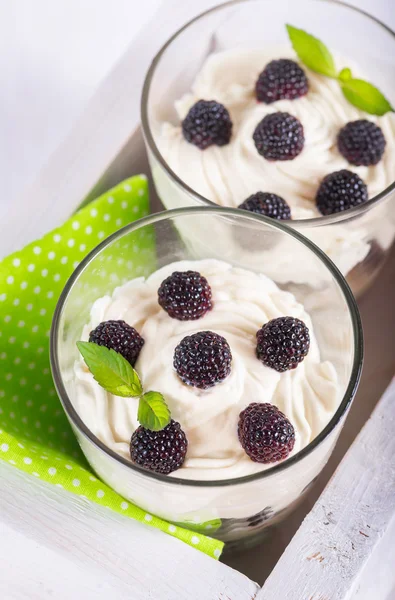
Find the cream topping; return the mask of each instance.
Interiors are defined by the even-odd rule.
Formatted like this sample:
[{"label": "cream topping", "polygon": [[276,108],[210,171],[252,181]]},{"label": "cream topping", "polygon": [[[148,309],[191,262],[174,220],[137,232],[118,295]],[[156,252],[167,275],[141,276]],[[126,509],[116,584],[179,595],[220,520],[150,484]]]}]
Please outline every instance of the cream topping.
[{"label": "cream topping", "polygon": [[[237,423],[240,412],[251,402],[271,402],[288,416],[296,429],[295,453],[316,437],[333,415],[340,401],[339,384],[335,368],[331,362],[322,361],[310,317],[291,293],[280,290],[274,282],[264,275],[238,268],[217,260],[208,259],[199,261],[184,261],[168,265],[155,272],[147,279],[137,278],[116,289],[112,295],[98,299],[92,307],[90,323],[85,326],[82,337],[87,341],[90,331],[102,321],[110,319],[123,319],[138,330],[145,342],[135,367],[141,378],[145,390],[159,390],[165,397],[174,418],[181,423],[189,441],[187,458],[182,468],[172,474],[178,477],[203,480],[211,480],[238,477],[259,471],[270,466],[252,462],[243,451],[237,436]],[[129,441],[137,425],[137,399],[116,397],[108,393],[97,384],[81,358],[74,365],[74,404],[82,419],[95,435],[110,448],[129,459]],[[200,390],[182,383],[173,367],[174,349],[184,336],[203,330],[212,330],[226,337],[233,355],[231,374],[221,383],[207,390]],[[310,351],[304,361],[294,370],[280,373],[263,365],[255,356],[256,331],[270,319],[290,314],[301,319],[309,326],[311,337]],[[157,291],[160,284],[173,270],[197,270],[207,278],[212,289],[214,308],[198,321],[180,321],[170,318],[157,302]]]},{"label": "cream topping", "polygon": [[[199,99],[215,100],[224,104],[229,111],[233,122],[233,131],[230,143],[222,147],[212,146],[203,151],[186,141],[183,137],[180,124],[164,123],[159,141],[160,148],[169,165],[189,186],[208,199],[220,205],[236,207],[251,194],[260,191],[272,192],[281,196],[291,205],[292,219],[304,219],[321,216],[316,208],[314,200],[319,183],[328,173],[344,168],[358,173],[367,185],[370,198],[385,189],[394,179],[395,149],[395,119],[391,113],[379,118],[368,115],[351,105],[345,98],[337,81],[310,71],[304,66],[309,82],[309,91],[307,95],[295,100],[282,100],[269,104],[256,101],[254,90],[255,83],[259,74],[267,63],[274,58],[287,57],[295,58],[289,51],[251,50],[236,49],[219,52],[209,56],[195,80],[190,93],[186,94],[175,104],[180,120],[184,118],[190,107]],[[252,138],[255,127],[266,115],[278,111],[287,112],[298,118],[304,127],[305,143],[303,150],[293,161],[268,161],[258,154]],[[387,142],[385,153],[381,161],[375,166],[357,167],[349,164],[338,151],[336,141],[338,132],[346,123],[358,119],[368,119],[378,124],[382,129]],[[358,67],[353,68],[354,76],[358,76]]]}]

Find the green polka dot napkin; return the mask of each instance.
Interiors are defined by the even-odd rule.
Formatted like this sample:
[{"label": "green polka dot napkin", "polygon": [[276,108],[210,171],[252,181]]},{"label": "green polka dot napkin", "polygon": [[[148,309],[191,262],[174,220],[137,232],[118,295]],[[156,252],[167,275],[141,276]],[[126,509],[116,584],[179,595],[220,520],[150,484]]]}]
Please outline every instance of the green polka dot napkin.
[{"label": "green polka dot napkin", "polygon": [[[80,261],[102,240],[121,227],[149,213],[148,186],[145,176],[136,176],[125,181],[79,211],[62,226],[0,262],[0,459],[38,478],[166,532],[216,558],[220,556],[223,544],[196,531],[189,531],[177,525],[168,523],[128,502],[96,477],[87,463],[73,434],[56,393],[50,372],[49,357],[49,336],[52,317],[57,300],[67,280]],[[132,248],[134,252],[154,255],[154,242],[151,238]]]}]

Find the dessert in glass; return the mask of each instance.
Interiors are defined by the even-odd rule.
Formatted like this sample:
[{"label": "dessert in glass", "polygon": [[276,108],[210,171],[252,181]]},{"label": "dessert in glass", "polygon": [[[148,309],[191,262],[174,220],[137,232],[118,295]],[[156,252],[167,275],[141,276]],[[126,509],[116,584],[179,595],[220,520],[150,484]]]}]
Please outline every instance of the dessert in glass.
[{"label": "dessert in glass", "polygon": [[[315,242],[331,258],[346,277],[355,294],[360,294],[368,287],[382,264],[395,236],[394,206],[395,200],[395,116],[387,99],[380,98],[384,105],[370,106],[363,100],[364,111],[351,102],[347,86],[352,82],[368,79],[387,96],[394,99],[395,35],[386,26],[357,9],[340,3],[312,0],[286,1],[243,0],[227,3],[204,13],[179,30],[158,53],[146,77],[142,99],[142,124],[154,180],[159,196],[167,209],[190,205],[219,205],[253,211],[278,219],[282,219]],[[333,64],[318,64],[319,73],[305,64],[293,48],[293,43],[303,55],[303,37],[305,30],[324,41],[333,54]],[[291,282],[292,274],[283,273]],[[380,114],[368,114],[367,109]]]},{"label": "dessert in glass", "polygon": [[[195,207],[169,211],[144,218],[115,233],[92,252],[73,273],[59,301],[54,318],[51,337],[51,361],[54,379],[64,408],[83,451],[96,473],[119,493],[142,508],[168,520],[236,544],[254,541],[291,508],[321,471],[333,449],[358,384],[362,362],[362,336],[360,319],[353,295],[338,270],[317,247],[294,230],[277,221],[245,211],[215,207]],[[130,394],[115,393],[89,364],[82,347],[119,357],[138,378],[145,393]],[[323,281],[320,290],[306,284],[286,283],[280,273],[267,273],[271,246],[287,248],[289,263],[304,283],[314,273]],[[139,410],[146,392],[164,400],[165,418],[158,428],[147,424]],[[240,250],[246,239],[264,259],[257,270]],[[222,234],[234,243],[223,245]]]}]

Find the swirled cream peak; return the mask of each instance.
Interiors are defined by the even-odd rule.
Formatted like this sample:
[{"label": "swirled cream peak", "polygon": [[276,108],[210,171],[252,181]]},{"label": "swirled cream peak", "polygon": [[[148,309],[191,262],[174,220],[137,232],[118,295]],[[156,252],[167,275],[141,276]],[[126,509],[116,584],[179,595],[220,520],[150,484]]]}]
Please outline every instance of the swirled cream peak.
[{"label": "swirled cream peak", "polygon": [[[138,330],[145,342],[135,367],[141,378],[144,389],[160,391],[165,397],[174,419],[180,422],[188,438],[188,452],[184,466],[172,475],[179,477],[202,480],[212,480],[238,477],[262,470],[266,466],[252,462],[243,451],[237,437],[237,425],[240,412],[252,402],[271,402],[288,416],[296,431],[295,453],[317,436],[337,409],[340,399],[339,384],[333,363],[322,360],[310,317],[291,293],[280,290],[268,277],[238,268],[220,261],[208,259],[199,261],[184,261],[171,264],[153,273],[148,279],[138,278],[116,289],[112,295],[98,299],[92,306],[90,323],[85,326],[82,339],[88,339],[89,332],[102,321],[112,319],[123,319]],[[137,427],[137,399],[115,397],[99,386],[80,358],[74,365],[74,403],[77,411],[90,430],[106,445],[128,459],[131,434]],[[230,345],[233,357],[231,373],[223,382],[207,390],[201,390],[182,383],[173,367],[174,349],[184,336],[203,330],[211,330],[225,337]],[[302,319],[310,329],[311,343],[309,354],[295,370],[279,373],[265,366],[255,357],[256,331],[268,320],[288,314]],[[213,309],[198,321],[180,321],[170,318],[157,302],[157,290],[162,281],[175,270],[196,270],[207,278],[213,292]]]},{"label": "swirled cream peak", "polygon": [[[158,141],[160,149],[172,170],[193,189],[206,198],[220,205],[236,207],[250,195],[258,191],[272,192],[282,196],[291,207],[293,219],[306,219],[320,216],[314,201],[319,182],[329,173],[345,168],[358,173],[368,186],[369,198],[374,196],[385,189],[394,180],[395,146],[395,119],[391,113],[379,118],[368,115],[351,105],[345,98],[337,81],[310,71],[304,66],[309,82],[308,95],[294,100],[282,100],[269,104],[257,102],[254,91],[255,83],[259,74],[270,60],[277,58],[296,58],[287,50],[256,50],[234,49],[211,54],[207,59],[195,80],[190,92],[175,103],[180,120],[184,118],[190,107],[199,99],[214,100],[224,104],[229,111],[233,122],[233,135],[229,144],[222,147],[211,146],[203,152],[183,138],[180,124],[164,123]],[[287,112],[298,118],[304,127],[305,143],[303,150],[293,161],[268,161],[258,154],[252,138],[255,127],[266,115],[278,111]],[[371,120],[381,127],[387,142],[383,158],[376,166],[358,167],[349,164],[337,150],[336,138],[340,128],[348,122],[362,118]],[[357,67],[353,68],[354,77],[360,75]],[[338,59],[339,68],[345,65]]]}]

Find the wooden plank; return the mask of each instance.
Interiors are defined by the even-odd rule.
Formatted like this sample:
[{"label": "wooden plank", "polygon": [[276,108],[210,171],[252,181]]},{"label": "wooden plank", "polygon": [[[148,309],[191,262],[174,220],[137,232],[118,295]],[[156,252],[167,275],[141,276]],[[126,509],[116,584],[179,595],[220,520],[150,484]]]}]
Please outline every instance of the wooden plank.
[{"label": "wooden plank", "polygon": [[[395,435],[395,381],[393,381],[371,417],[348,452],[322,495],[294,537],[258,595],[257,600],[346,600],[353,598],[369,562],[379,549],[380,542],[395,516]],[[382,560],[389,560],[384,554]]]},{"label": "wooden plank", "polygon": [[[338,443],[330,460],[318,482],[298,509],[276,528],[272,536],[256,548],[224,556],[225,563],[247,575],[251,579],[262,585],[272,570],[305,516],[314,504],[330,476],[368,417],[395,370],[395,347],[386,323],[391,322],[395,297],[395,289],[393,285],[393,274],[395,266],[395,247],[390,258],[372,289],[360,301],[366,341],[366,356],[364,370],[360,388]],[[97,185],[105,188],[131,173],[130,169],[147,170],[147,166],[140,129],[130,139],[127,146]],[[21,560],[30,562],[30,554],[21,551]],[[380,320],[370,318],[372,314],[380,314]],[[1,527],[1,510],[0,512],[0,529]],[[154,210],[159,208],[155,203]]]},{"label": "wooden plank", "polygon": [[[173,32],[194,16],[216,4],[216,0],[201,0],[197,3],[183,2],[179,0],[165,0],[153,18],[134,40],[125,54],[99,88],[69,135],[53,154],[47,164],[35,180],[14,203],[7,205],[4,217],[9,234],[5,233],[0,239],[0,258],[39,237],[66,219],[88,193],[127,142],[140,121],[140,96],[145,74],[153,57]],[[20,220],[21,207],[29,207],[29,219]]]},{"label": "wooden plank", "polygon": [[0,598],[7,600],[34,600],[83,598],[87,600],[106,600],[110,597],[120,600],[253,600],[260,587],[243,575],[176,539],[161,532],[34,478],[0,460],[1,497],[0,560],[2,565],[0,581]]},{"label": "wooden plank", "polygon": [[360,576],[357,580],[350,594],[350,600],[395,600],[395,575],[394,571],[395,559],[395,518],[393,518],[386,532],[375,548],[372,555],[367,562]]},{"label": "wooden plank", "polygon": [[[307,513],[312,507],[332,473],[368,417],[395,369],[395,348],[386,325],[392,317],[395,289],[393,285],[393,274],[395,266],[395,247],[391,256],[375,285],[360,301],[367,347],[365,365],[361,385],[339,441],[329,462],[318,482],[298,509],[276,528],[272,536],[256,548],[225,556],[223,561],[227,564],[247,575],[251,579],[262,585],[268,576]],[[100,182],[104,189],[131,173],[130,169],[147,170],[147,164],[140,130],[137,130],[126,147]],[[380,320],[371,320],[371,314],[380,314]],[[28,553],[23,552],[23,560],[30,560]],[[153,209],[158,210],[158,204],[154,204]]]}]

